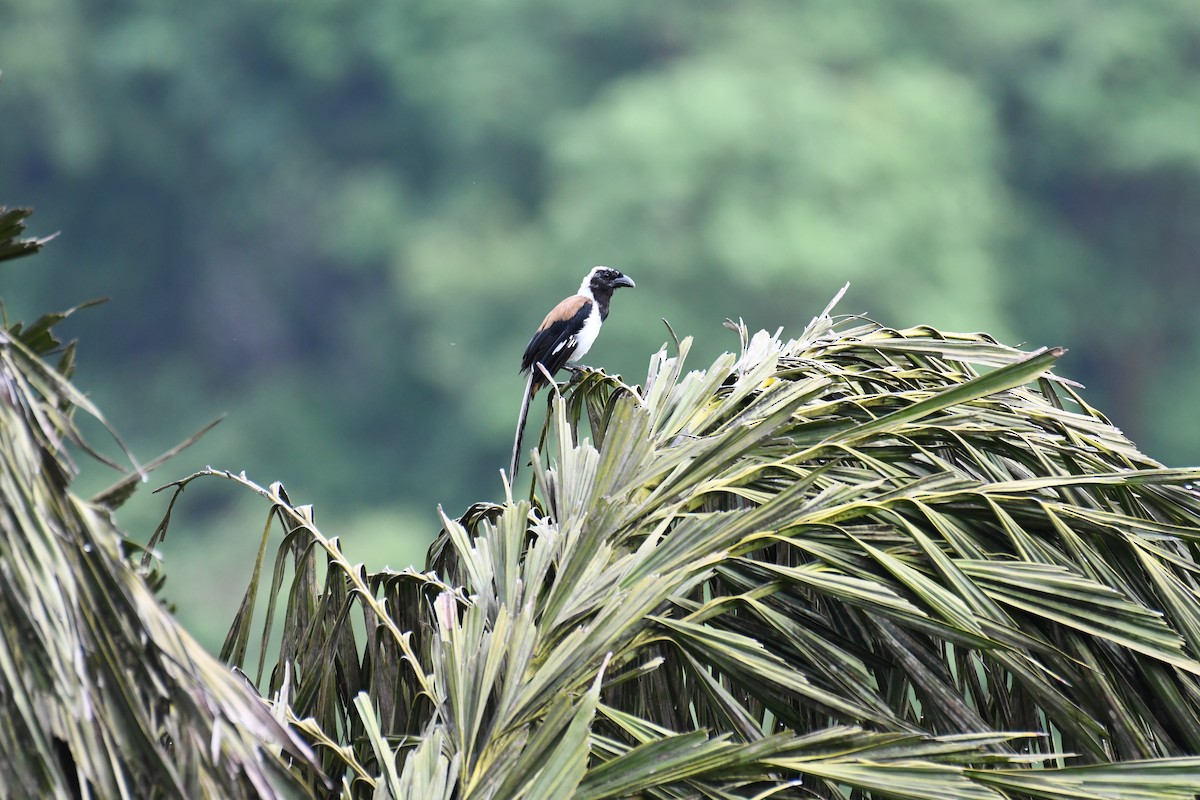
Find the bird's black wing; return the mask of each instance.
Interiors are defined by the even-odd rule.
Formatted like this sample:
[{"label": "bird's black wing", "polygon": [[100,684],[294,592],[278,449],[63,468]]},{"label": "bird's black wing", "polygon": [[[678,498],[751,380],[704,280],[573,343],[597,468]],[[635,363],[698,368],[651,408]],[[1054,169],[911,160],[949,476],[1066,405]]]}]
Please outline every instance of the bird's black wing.
[{"label": "bird's black wing", "polygon": [[[528,344],[522,357],[521,372],[536,369],[535,364],[541,363],[552,376],[565,365],[577,347],[576,334],[582,329],[584,322],[592,312],[593,302],[586,297],[575,295],[559,303],[547,316]],[[540,370],[534,373],[534,383],[539,385]]]}]

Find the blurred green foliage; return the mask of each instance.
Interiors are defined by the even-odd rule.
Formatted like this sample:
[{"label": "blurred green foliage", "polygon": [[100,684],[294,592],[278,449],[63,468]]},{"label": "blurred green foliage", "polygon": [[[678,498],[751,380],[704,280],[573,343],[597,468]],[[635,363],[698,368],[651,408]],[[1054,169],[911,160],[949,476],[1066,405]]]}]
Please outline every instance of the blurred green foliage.
[{"label": "blurred green foliage", "polygon": [[[719,322],[740,315],[753,327],[799,329],[846,280],[853,286],[841,310],[861,310],[888,324],[987,330],[1010,342],[1071,347],[1062,369],[1090,386],[1087,397],[1167,464],[1200,462],[1200,429],[1191,418],[1200,372],[1200,21],[1193,1],[960,3],[953,0],[604,3],[270,0],[186,5],[166,0],[0,0],[0,202],[38,207],[33,233],[64,232],[34,265],[4,271],[8,313],[30,317],[101,294],[114,299],[63,326],[84,339],[79,376],[139,452],[150,457],[224,411],[229,419],[162,473],[162,483],[207,463],[285,482],[294,498],[316,501],[326,529],[342,533],[349,553],[399,567],[419,558],[437,526],[432,507],[496,498],[522,386],[515,367],[532,326],[594,263],[610,263],[636,277],[639,289],[621,296],[589,361],[639,381],[648,355],[667,337],[659,317],[697,338],[698,364],[735,344]],[[247,569],[244,543],[215,538],[244,527],[224,496],[186,502],[206,536],[165,544],[172,592],[184,613],[212,594],[217,577]],[[125,518],[133,536],[148,535],[162,501],[143,492]],[[208,635],[212,643],[228,618],[218,600]]]}]

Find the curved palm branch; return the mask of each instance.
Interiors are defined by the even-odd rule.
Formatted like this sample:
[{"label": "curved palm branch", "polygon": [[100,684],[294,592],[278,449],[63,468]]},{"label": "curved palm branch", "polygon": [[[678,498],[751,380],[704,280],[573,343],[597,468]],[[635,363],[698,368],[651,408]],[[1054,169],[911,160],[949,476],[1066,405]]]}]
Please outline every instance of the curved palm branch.
[{"label": "curved palm branch", "polygon": [[[644,390],[592,371],[551,401],[544,456],[535,451],[530,499],[476,505],[460,520],[445,519],[425,573],[368,573],[314,526],[308,508],[293,506],[279,485],[263,490],[241,476],[224,475],[265,495],[287,532],[275,565],[269,598],[288,594],[282,648],[265,689],[289,696],[291,717],[307,732],[346,797],[562,798],[673,797],[1083,798],[1192,797],[1200,780],[1200,616],[1196,601],[1200,497],[1188,487],[1200,470],[1166,469],[1143,454],[1050,369],[1062,351],[1021,352],[981,335],[945,334],[926,327],[897,331],[852,318],[836,324],[826,311],[793,341],[733,324],[742,347],[703,370],[683,373],[690,339],[653,357]],[[245,661],[259,569],[225,648],[236,664]],[[269,613],[259,652],[272,632]]]},{"label": "curved palm branch", "polygon": [[[6,324],[0,331],[0,597],[0,732],[6,746],[0,765],[0,795],[7,797],[65,797],[146,798],[190,797],[267,798],[298,796],[306,790],[283,759],[303,764],[311,758],[306,742],[280,722],[242,680],[201,648],[171,617],[127,558],[109,511],[142,476],[137,470],[98,502],[85,501],[70,490],[76,467],[66,454],[67,443],[89,452],[72,419],[77,410],[103,420],[96,408],[70,384],[74,347],[60,348],[51,328],[67,314],[49,314],[29,326]],[[0,260],[34,252],[46,240],[20,240],[26,211],[0,209]],[[53,367],[44,360],[55,352],[61,355]]]}]

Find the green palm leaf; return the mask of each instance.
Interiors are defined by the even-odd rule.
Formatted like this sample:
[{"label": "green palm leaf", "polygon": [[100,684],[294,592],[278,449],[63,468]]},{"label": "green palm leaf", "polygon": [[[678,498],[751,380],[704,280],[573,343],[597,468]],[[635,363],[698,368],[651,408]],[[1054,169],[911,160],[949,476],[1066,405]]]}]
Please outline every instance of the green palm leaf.
[{"label": "green palm leaf", "polygon": [[[70,488],[76,469],[67,448],[89,450],[73,420],[77,410],[104,419],[69,381],[74,347],[68,346],[55,367],[43,359],[60,347],[50,329],[67,314],[48,315],[27,328],[14,323],[0,330],[0,596],[0,732],[5,742],[5,757],[0,760],[0,795],[7,797],[293,797],[307,792],[289,766],[310,763],[309,749],[242,680],[206,652],[175,622],[129,559],[106,503],[87,502]],[[0,210],[0,259],[33,252],[46,240],[19,240],[25,213]],[[135,469],[130,480],[141,480],[141,471]]]},{"label": "green palm leaf", "polygon": [[[743,347],[700,371],[684,372],[689,339],[653,357],[643,389],[590,370],[551,400],[526,499],[475,506],[459,520],[445,518],[425,572],[369,573],[349,559],[277,485],[264,490],[240,475],[203,471],[230,479],[266,496],[286,531],[274,575],[287,563],[297,577],[290,588],[277,576],[267,593],[273,607],[285,598],[283,647],[263,691],[292,690],[292,710],[349,796],[566,797],[876,797],[880,798],[1175,797],[1200,783],[1200,711],[1196,550],[1200,503],[1188,485],[1200,470],[1166,469],[1141,453],[1050,370],[1062,351],[1020,352],[980,335],[944,334],[925,327],[899,332],[861,321],[836,324],[826,313],[793,341],[733,325]],[[253,619],[246,610],[231,629],[231,658],[242,664]]]}]

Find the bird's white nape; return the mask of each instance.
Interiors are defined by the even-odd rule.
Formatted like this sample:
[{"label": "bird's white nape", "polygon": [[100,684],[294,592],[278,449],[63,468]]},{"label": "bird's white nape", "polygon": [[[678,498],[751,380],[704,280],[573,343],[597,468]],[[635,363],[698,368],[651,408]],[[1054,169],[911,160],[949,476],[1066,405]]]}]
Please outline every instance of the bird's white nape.
[{"label": "bird's white nape", "polygon": [[578,294],[593,300],[595,299],[591,288],[592,280],[598,271],[610,269],[602,265],[597,265],[590,270],[584,278],[579,289]]}]

